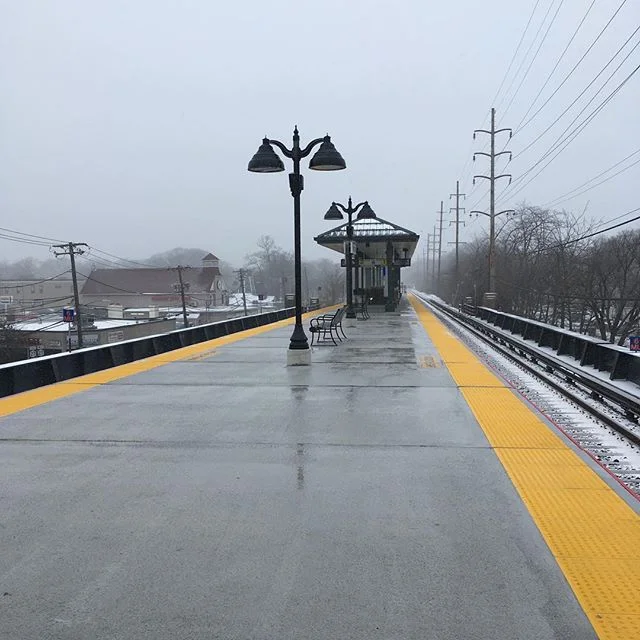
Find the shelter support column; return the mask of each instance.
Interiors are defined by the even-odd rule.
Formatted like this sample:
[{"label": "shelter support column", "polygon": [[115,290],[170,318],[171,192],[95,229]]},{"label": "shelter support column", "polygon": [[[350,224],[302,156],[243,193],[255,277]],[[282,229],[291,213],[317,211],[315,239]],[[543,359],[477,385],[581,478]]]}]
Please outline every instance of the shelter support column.
[{"label": "shelter support column", "polygon": [[385,311],[394,311],[395,309],[394,293],[393,270],[393,245],[391,241],[387,241],[386,247],[385,288]]}]

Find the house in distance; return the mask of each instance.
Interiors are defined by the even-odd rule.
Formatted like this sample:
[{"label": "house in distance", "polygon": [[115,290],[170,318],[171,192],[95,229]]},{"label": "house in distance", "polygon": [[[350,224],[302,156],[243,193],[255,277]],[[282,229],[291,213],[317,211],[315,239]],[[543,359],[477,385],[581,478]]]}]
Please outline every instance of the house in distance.
[{"label": "house in distance", "polygon": [[[81,305],[93,307],[107,307],[111,305],[119,305],[123,308],[164,307],[175,307],[181,305],[181,297],[179,275],[176,269],[171,267],[145,268],[114,268],[94,269],[84,283],[80,296]],[[185,292],[185,301],[188,306],[206,308],[228,305],[229,293],[219,268],[219,259],[211,253],[204,256],[200,267],[182,268],[181,274]]]}]

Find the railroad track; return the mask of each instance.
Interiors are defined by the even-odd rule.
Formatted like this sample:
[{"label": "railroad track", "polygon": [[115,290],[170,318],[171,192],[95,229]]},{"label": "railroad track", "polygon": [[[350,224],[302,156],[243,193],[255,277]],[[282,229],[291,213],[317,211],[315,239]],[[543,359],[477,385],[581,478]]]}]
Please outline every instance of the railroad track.
[{"label": "railroad track", "polygon": [[[597,424],[605,425],[633,447],[640,447],[640,398],[590,376],[586,373],[560,359],[554,357],[517,337],[509,335],[500,329],[421,294],[413,292],[420,300],[446,322],[455,327],[461,327],[490,348],[490,352],[497,353],[577,407]],[[608,466],[615,467],[620,457],[606,451],[606,447],[598,444],[598,438],[591,434],[578,443]],[[608,469],[637,496],[640,492],[640,467],[634,464],[631,472],[627,467],[621,475],[613,468]],[[607,465],[607,458],[611,458],[612,465]]]}]

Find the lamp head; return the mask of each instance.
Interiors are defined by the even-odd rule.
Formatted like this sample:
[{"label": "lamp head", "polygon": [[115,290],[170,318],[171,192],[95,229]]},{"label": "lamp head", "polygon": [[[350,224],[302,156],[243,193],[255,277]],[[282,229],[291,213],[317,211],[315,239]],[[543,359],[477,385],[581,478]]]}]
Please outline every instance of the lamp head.
[{"label": "lamp head", "polygon": [[341,170],[346,168],[346,163],[331,141],[330,136],[326,135],[319,148],[310,161],[309,168],[315,170],[326,171]]},{"label": "lamp head", "polygon": [[323,218],[326,220],[343,220],[343,215],[334,202],[330,207]]},{"label": "lamp head", "polygon": [[358,213],[355,219],[375,219],[376,215],[368,203],[366,200],[364,204]]},{"label": "lamp head", "polygon": [[253,156],[248,165],[248,171],[253,172],[264,173],[279,172],[284,171],[284,164],[280,158],[273,149],[267,138],[264,138],[263,141],[255,155]]}]

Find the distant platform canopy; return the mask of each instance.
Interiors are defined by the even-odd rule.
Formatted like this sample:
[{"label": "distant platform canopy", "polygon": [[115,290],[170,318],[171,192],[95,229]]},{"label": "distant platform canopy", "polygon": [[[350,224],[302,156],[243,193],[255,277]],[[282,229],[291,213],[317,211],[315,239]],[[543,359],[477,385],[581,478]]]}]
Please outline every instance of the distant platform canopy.
[{"label": "distant platform canopy", "polygon": [[345,255],[341,266],[346,266],[347,251],[352,256],[351,265],[353,272],[352,282],[353,293],[358,301],[366,300],[371,304],[384,304],[386,312],[395,310],[400,299],[402,289],[400,273],[402,267],[409,267],[420,236],[405,228],[378,217],[365,217],[352,221],[352,233],[350,238],[348,232],[349,224],[346,222],[315,237],[315,241],[320,245]]},{"label": "distant platform canopy", "polygon": [[[381,218],[366,218],[352,221],[353,235],[351,239],[356,245],[357,253],[362,265],[368,260],[381,261],[386,261],[388,243],[391,243],[393,256],[393,265],[402,267],[410,266],[411,258],[416,248],[419,239],[419,235],[405,228]],[[343,254],[345,253],[345,243],[348,239],[347,232],[348,222],[323,233],[314,238],[318,244]]]}]

